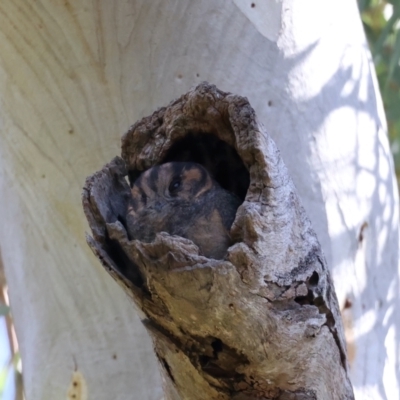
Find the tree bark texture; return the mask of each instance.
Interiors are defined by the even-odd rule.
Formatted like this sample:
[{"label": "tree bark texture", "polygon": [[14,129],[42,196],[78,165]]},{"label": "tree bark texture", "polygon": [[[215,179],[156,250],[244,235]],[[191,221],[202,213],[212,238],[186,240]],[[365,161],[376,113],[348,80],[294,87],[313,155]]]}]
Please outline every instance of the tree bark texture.
[{"label": "tree bark texture", "polygon": [[[215,86],[203,83],[180,98],[133,125],[122,139],[122,159],[117,158],[86,180],[83,196],[84,209],[93,233],[88,242],[105,267],[123,286],[146,317],[144,322],[152,337],[158,359],[163,369],[169,399],[350,399],[354,398],[349,378],[344,336],[339,308],[330,275],[320,245],[300,202],[294,186],[275,144],[259,122],[247,99],[220,91]],[[166,160],[178,161],[182,151],[190,158],[196,156],[198,149],[185,139],[195,131],[198,135],[191,141],[201,141],[204,136],[212,135],[236,150],[250,174],[250,184],[243,203],[239,208],[231,232],[235,243],[224,260],[209,259],[200,255],[197,246],[190,240],[160,232],[151,244],[129,239],[124,225],[130,194],[126,178]],[[222,154],[215,153],[210,157],[217,166]],[[180,153],[172,152],[178,143],[183,144]],[[234,174],[237,166],[224,165]]]}]

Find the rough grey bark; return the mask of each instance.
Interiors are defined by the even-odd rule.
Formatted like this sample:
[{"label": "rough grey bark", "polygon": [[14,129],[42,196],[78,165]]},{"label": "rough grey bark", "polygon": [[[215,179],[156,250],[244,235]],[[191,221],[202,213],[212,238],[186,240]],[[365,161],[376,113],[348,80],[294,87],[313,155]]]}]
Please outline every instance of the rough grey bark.
[{"label": "rough grey bark", "polygon": [[[319,243],[297,195],[291,179],[275,145],[258,121],[247,99],[220,91],[214,86],[204,83],[172,103],[133,125],[122,140],[122,159],[117,157],[101,170],[87,179],[83,194],[84,209],[93,233],[88,242],[107,270],[122,286],[145,316],[144,323],[153,338],[155,350],[163,370],[167,398],[172,399],[350,399],[354,397],[349,379],[345,345],[339,308],[330,275]],[[128,239],[124,223],[130,193],[126,175],[132,176],[168,158],[171,147],[191,132],[201,132],[214,135],[235,149],[249,172],[251,181],[244,201],[239,208],[231,232],[235,242],[224,260],[212,260],[199,255],[197,246],[187,239],[160,233],[151,244]]]}]

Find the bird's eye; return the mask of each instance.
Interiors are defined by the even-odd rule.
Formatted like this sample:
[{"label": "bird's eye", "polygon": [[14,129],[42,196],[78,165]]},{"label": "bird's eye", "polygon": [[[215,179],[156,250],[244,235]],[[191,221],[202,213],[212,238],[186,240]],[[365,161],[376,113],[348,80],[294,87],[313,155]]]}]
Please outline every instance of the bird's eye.
[{"label": "bird's eye", "polygon": [[177,192],[181,185],[181,179],[182,178],[178,177],[172,180],[169,186],[169,191],[171,194],[175,194]]}]

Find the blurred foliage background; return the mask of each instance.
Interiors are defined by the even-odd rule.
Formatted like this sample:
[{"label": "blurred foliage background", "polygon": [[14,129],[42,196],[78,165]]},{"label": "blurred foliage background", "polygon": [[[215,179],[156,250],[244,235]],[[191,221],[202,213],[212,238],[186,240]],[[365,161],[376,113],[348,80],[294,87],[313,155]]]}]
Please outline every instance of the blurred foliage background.
[{"label": "blurred foliage background", "polygon": [[374,62],[382,96],[387,118],[392,151],[394,158],[398,183],[400,180],[400,67],[399,63],[400,59],[400,0],[358,0],[359,7],[366,34],[368,39]]}]

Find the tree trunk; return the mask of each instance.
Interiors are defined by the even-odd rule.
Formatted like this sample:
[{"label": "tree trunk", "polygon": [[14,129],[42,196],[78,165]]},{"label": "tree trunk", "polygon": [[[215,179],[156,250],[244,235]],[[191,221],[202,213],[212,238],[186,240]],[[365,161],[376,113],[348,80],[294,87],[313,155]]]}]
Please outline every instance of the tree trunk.
[{"label": "tree trunk", "polygon": [[[204,80],[214,83],[221,89],[247,96],[281,152],[301,200],[317,234],[333,276],[341,309],[345,306],[352,383],[358,399],[399,398],[398,339],[400,330],[398,252],[398,199],[379,93],[355,2],[344,0],[315,1],[215,2],[208,0],[181,2],[176,0],[111,2],[107,0],[72,2],[5,0],[0,5],[0,209],[0,242],[23,363],[25,388],[29,400],[65,398],[76,368],[87,382],[88,397],[99,399],[139,397],[152,400],[161,397],[160,382],[149,339],[125,296],[101,269],[87,247],[83,233],[86,226],[79,199],[84,178],[119,153],[119,138],[130,124]],[[112,378],[112,388],[104,378]]]},{"label": "tree trunk", "polygon": [[[83,196],[84,209],[95,237],[87,241],[108,270],[128,278],[124,286],[148,319],[145,323],[153,338],[155,350],[163,370],[169,399],[291,399],[354,399],[347,373],[348,366],[340,312],[330,275],[319,244],[276,147],[257,119],[246,99],[221,92],[213,86],[202,84],[192,91],[135,124],[123,138],[122,152],[127,168],[122,160],[116,159],[105,168],[88,179]],[[171,161],[198,161],[201,148],[205,153],[200,157],[212,172],[225,168],[224,176],[214,174],[222,186],[237,188],[243,167],[250,171],[250,180],[245,198],[237,213],[232,229],[235,244],[229,248],[227,258],[220,261],[204,257],[190,240],[160,232],[151,244],[129,239],[123,223],[127,220],[130,191],[125,179],[156,164]],[[236,150],[244,164],[232,157],[227,156]]]}]

